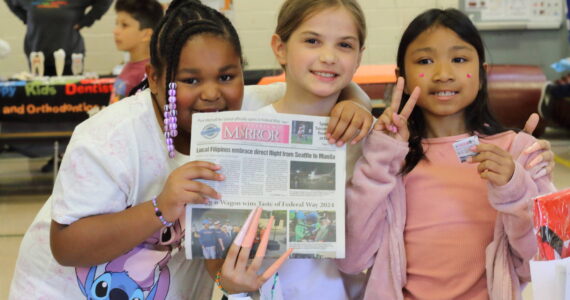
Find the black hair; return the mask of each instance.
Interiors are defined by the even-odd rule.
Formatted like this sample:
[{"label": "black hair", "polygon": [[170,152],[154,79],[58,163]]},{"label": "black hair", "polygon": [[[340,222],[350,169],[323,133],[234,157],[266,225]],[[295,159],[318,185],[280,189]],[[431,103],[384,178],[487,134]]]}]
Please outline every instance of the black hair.
[{"label": "black hair", "polygon": [[117,0],[115,7],[115,12],[126,12],[139,23],[139,28],[140,30],[149,28],[154,29],[160,21],[163,16],[163,12],[162,5],[155,0]]},{"label": "black hair", "polygon": [[[467,129],[472,133],[477,132],[483,135],[491,135],[505,131],[504,127],[498,122],[489,109],[488,103],[487,76],[484,66],[485,60],[485,51],[482,39],[477,29],[467,16],[457,9],[430,9],[417,16],[407,27],[400,41],[397,56],[397,65],[401,76],[405,77],[405,54],[410,44],[422,33],[440,25],[453,31],[463,40],[475,48],[479,59],[479,68],[480,88],[474,101],[465,108],[465,121]],[[406,174],[413,170],[420,161],[426,157],[422,145],[421,140],[427,136],[425,121],[421,108],[417,107],[411,113],[408,124],[410,132],[409,146],[410,150],[406,157],[401,173]],[[409,95],[405,94],[400,109],[406,104]]]},{"label": "black hair", "polygon": [[[239,58],[241,63],[243,63],[241,44],[237,32],[229,20],[222,14],[216,10],[202,4],[197,0],[174,0],[169,6],[164,16],[155,29],[152,36],[150,44],[150,63],[157,72],[159,76],[163,75],[162,71],[166,70],[165,77],[165,92],[168,93],[168,83],[174,81],[180,58],[180,53],[186,42],[196,36],[203,34],[207,34],[221,37],[230,42]],[[148,86],[148,78],[131,90],[130,95],[134,94],[135,92]],[[165,95],[166,99],[169,95]]]}]

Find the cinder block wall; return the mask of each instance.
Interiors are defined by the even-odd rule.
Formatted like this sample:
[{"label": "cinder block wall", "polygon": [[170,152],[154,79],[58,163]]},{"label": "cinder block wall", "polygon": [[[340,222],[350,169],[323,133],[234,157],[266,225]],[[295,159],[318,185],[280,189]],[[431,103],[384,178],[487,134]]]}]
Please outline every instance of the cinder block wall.
[{"label": "cinder block wall", "polygon": [[[394,63],[397,46],[401,32],[413,17],[426,9],[434,7],[444,8],[451,7],[458,7],[458,0],[361,0],[360,3],[365,12],[369,31],[363,60],[363,64],[377,64]],[[279,68],[269,47],[270,38],[276,23],[277,12],[283,0],[234,0],[234,10],[233,21],[240,35],[249,69]],[[112,34],[115,18],[115,12],[111,8],[103,17],[91,27],[82,30],[86,43],[87,52],[85,70],[102,74],[109,74],[114,66],[121,63],[124,55],[115,49]],[[23,49],[23,39],[25,32],[25,25],[10,12],[4,2],[0,2],[0,38],[5,40],[12,46],[12,53],[7,57],[0,60],[0,75],[5,77],[28,69]]]}]

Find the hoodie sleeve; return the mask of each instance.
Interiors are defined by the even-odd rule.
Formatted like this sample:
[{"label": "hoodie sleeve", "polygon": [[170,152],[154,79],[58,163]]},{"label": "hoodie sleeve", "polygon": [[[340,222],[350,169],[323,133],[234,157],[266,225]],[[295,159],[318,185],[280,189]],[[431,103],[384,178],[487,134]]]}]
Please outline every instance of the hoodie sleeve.
[{"label": "hoodie sleeve", "polygon": [[78,24],[80,28],[86,27],[90,27],[94,22],[102,17],[112,4],[112,0],[94,0],[90,10],[82,17]]},{"label": "hoodie sleeve", "polygon": [[538,165],[526,171],[525,166],[538,154],[534,153],[528,154],[521,153],[524,149],[532,144],[536,140],[531,136],[524,133],[518,133],[511,146],[510,152],[515,162],[515,171],[512,178],[506,185],[500,186],[495,186],[489,183],[489,199],[491,204],[499,213],[508,242],[513,264],[519,276],[525,278],[529,277],[528,270],[528,261],[536,254],[537,248],[537,243],[535,235],[533,231],[532,212],[532,200],[537,196],[555,191],[554,185],[552,183],[549,176],[543,176],[536,179],[533,179],[540,169]]},{"label": "hoodie sleeve", "polygon": [[348,183],[346,195],[347,208],[346,231],[346,258],[337,261],[340,270],[347,273],[358,273],[370,267],[373,263],[377,252],[381,245],[387,238],[389,222],[388,209],[389,201],[404,201],[402,181],[398,174],[409,150],[406,142],[397,141],[381,132],[373,131],[368,137],[363,148],[363,155],[356,163],[353,176]]}]

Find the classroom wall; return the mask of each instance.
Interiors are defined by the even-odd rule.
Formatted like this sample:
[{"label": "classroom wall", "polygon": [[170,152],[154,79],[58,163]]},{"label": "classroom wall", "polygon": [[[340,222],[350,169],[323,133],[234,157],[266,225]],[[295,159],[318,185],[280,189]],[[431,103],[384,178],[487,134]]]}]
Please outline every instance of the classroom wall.
[{"label": "classroom wall", "polygon": [[[369,30],[369,36],[363,62],[365,64],[378,64],[391,63],[395,60],[395,56],[398,40],[403,28],[415,15],[430,7],[457,7],[457,0],[361,0],[360,2],[366,14]],[[283,0],[234,0],[234,23],[240,35],[249,69],[279,68],[269,47],[270,38],[276,23],[277,12]],[[85,39],[87,52],[84,70],[96,72],[100,74],[109,74],[114,66],[122,62],[123,55],[115,49],[112,34],[112,30],[114,26],[115,12],[111,9],[97,22],[92,27],[81,30]],[[25,25],[12,14],[2,0],[0,4],[0,38],[9,42],[12,48],[12,53],[6,58],[0,60],[0,76],[8,76],[28,69],[23,50],[23,39],[25,32]]]},{"label": "classroom wall", "polygon": [[[413,17],[428,8],[437,7],[441,8],[458,7],[458,0],[360,0],[361,5],[365,11],[369,32],[362,64],[381,64],[394,63],[399,38],[403,30]],[[521,32],[483,32],[489,50],[492,63],[523,63],[538,64],[544,67],[568,53],[565,28],[560,30]],[[248,69],[258,69],[279,68],[269,47],[270,37],[275,27],[277,12],[282,0],[234,0],[234,23],[241,37]],[[112,36],[115,14],[112,9],[91,27],[83,30],[87,51],[85,70],[102,74],[110,74],[113,67],[122,62],[123,54],[116,50]],[[0,38],[9,42],[13,52],[6,58],[0,60],[0,76],[8,76],[28,69],[23,50],[23,41],[25,26],[13,15],[2,0],[0,4]],[[550,78],[558,75],[547,70]],[[536,52],[537,48],[542,52],[539,56]]]},{"label": "classroom wall", "polygon": [[[457,0],[360,0],[359,2],[364,10],[367,22],[368,34],[362,64],[386,64],[395,62],[397,46],[402,32],[410,21],[418,14],[427,9],[434,7],[445,8],[458,6]],[[269,46],[270,38],[275,27],[278,10],[282,1],[278,0],[235,0],[235,23],[240,35],[248,64],[248,68],[279,68]]]}]

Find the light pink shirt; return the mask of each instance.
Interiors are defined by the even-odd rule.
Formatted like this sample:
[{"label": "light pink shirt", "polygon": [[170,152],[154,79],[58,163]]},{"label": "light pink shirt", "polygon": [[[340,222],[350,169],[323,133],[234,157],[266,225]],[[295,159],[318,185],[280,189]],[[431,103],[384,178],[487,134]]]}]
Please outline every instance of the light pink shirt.
[{"label": "light pink shirt", "polygon": [[[487,195],[487,182],[479,177],[477,170],[477,164],[461,163],[455,154],[452,143],[469,135],[465,134],[457,136],[424,139],[423,144],[427,159],[422,160],[404,179],[406,192],[407,212],[404,239],[407,261],[407,283],[404,289],[405,299],[488,299],[485,271],[485,248],[493,239],[493,230],[497,213],[490,205]],[[509,132],[480,140],[484,143],[493,143],[507,150],[515,135]]]},{"label": "light pink shirt", "polygon": [[[380,132],[373,131],[367,139],[363,148],[363,155],[356,165],[353,176],[347,189],[347,212],[346,259],[336,261],[341,270],[348,273],[356,273],[369,268],[369,278],[364,296],[364,300],[389,299],[404,299],[404,288],[408,286],[408,273],[414,265],[420,266],[417,270],[425,270],[428,266],[418,264],[418,257],[422,253],[412,253],[409,262],[406,251],[404,236],[408,220],[407,187],[399,173],[408,149],[407,143],[397,141]],[[477,261],[478,269],[463,269],[464,265],[453,263],[454,267],[464,272],[474,273],[473,278],[479,280],[481,267],[485,269],[486,297],[492,300],[508,300],[521,299],[521,289],[530,278],[529,261],[536,253],[537,247],[529,208],[533,197],[555,190],[548,176],[532,179],[540,169],[536,166],[527,171],[524,166],[535,157],[536,153],[528,155],[521,152],[535,141],[531,136],[521,133],[508,132],[488,138],[491,143],[495,137],[500,139],[515,161],[515,171],[510,181],[505,186],[495,186],[487,182],[487,189],[479,191],[496,212],[494,224],[491,230],[492,241],[485,246],[484,261]],[[445,282],[428,287],[430,294],[421,294],[422,299],[430,299],[432,293],[447,288],[453,283]],[[468,187],[471,183],[464,172],[454,174],[459,178],[463,178],[463,186]],[[488,212],[488,207],[463,215],[473,218],[479,213]],[[464,224],[456,219],[461,216],[447,216],[447,220],[454,221],[456,227]],[[439,183],[440,194],[445,195],[448,188]],[[457,159],[454,155],[440,159],[448,161]],[[478,281],[472,285],[474,290],[480,290],[477,284],[484,284]],[[412,189],[421,192],[432,187],[425,186],[420,189]],[[443,275],[444,280],[456,280],[447,275]],[[482,223],[488,222],[488,216],[484,215]],[[423,176],[438,176],[436,174],[423,174]],[[458,280],[466,283],[465,277]],[[481,244],[484,238],[477,238]],[[477,251],[472,251],[478,255],[482,255]],[[464,263],[470,258],[462,259]],[[413,264],[409,269],[407,263]],[[419,221],[414,220],[412,225]]]}]

